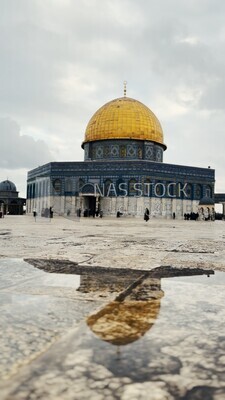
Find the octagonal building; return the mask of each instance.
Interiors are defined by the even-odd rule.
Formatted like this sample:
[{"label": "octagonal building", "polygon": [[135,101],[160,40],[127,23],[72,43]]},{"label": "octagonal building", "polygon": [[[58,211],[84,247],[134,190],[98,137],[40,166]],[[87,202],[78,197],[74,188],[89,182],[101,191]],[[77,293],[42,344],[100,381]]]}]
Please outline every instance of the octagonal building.
[{"label": "octagonal building", "polygon": [[27,184],[27,212],[30,213],[35,209],[38,215],[47,215],[50,208],[57,215],[72,215],[91,216],[100,214],[111,216],[120,215],[133,216],[142,216],[147,207],[152,217],[182,218],[185,213],[197,212],[199,202],[202,197],[207,197],[214,201],[214,193],[215,173],[214,169],[163,163],[163,153],[166,149],[162,127],[157,117],[147,106],[136,100],[125,96],[105,104],[94,113],[87,125],[82,146],[84,150],[84,162],[51,162],[28,172]]}]

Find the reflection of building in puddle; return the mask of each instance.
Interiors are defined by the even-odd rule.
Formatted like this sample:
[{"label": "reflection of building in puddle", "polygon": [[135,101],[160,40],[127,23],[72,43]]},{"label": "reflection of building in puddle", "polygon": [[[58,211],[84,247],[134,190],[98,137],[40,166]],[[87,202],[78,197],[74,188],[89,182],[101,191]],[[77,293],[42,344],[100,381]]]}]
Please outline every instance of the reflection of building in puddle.
[{"label": "reflection of building in puddle", "polygon": [[[123,345],[131,343],[137,340],[151,329],[159,315],[161,298],[165,295],[161,288],[161,278],[162,277],[167,277],[201,275],[205,274],[209,276],[215,272],[211,271],[206,271],[199,269],[192,270],[188,268],[183,270],[167,268],[166,267],[162,270],[154,271],[146,273],[131,283],[129,287],[119,294],[115,300],[107,305],[98,312],[92,315],[87,318],[87,324],[96,336],[100,339],[115,345]],[[152,274],[156,277],[151,277]]]},{"label": "reflection of building in puddle", "polygon": [[[144,274],[141,278],[136,281],[136,284],[132,285],[125,293],[125,297],[124,297],[126,301],[136,300],[137,301],[145,301],[161,299],[163,297],[164,293],[161,288],[161,278],[155,278],[147,277]],[[122,300],[123,298],[123,294],[119,295],[121,296],[118,296],[117,300]]]},{"label": "reflection of building in puddle", "polygon": [[111,272],[109,273],[104,271],[104,272],[84,274],[80,275],[80,286],[78,290],[83,293],[88,293],[92,292],[101,294],[106,293],[104,294],[111,293],[118,293],[122,291],[129,286],[130,286],[133,281],[139,277],[140,277],[141,273],[136,271],[129,274],[125,273],[118,273]]},{"label": "reflection of building in puddle", "polygon": [[161,289],[161,279],[155,279],[147,278],[129,292],[127,294],[125,299],[122,302],[119,295],[118,299],[110,303],[97,313],[88,317],[87,320],[87,324],[93,332],[101,339],[115,345],[123,345],[131,343],[137,340],[147,332],[153,325],[158,315],[160,308],[160,300],[163,296],[163,292]]}]

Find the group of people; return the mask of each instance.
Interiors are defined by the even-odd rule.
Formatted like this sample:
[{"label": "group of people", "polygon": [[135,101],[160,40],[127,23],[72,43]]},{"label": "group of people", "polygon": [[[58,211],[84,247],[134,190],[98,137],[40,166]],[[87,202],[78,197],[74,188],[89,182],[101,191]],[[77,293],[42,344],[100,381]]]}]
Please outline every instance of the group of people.
[{"label": "group of people", "polygon": [[198,220],[199,216],[199,215],[198,211],[197,213],[192,212],[190,213],[185,213],[184,216],[184,220],[196,220],[194,221]]},{"label": "group of people", "polygon": [[[199,214],[197,213],[192,212],[190,213],[185,213],[184,216],[184,220],[198,220],[199,216]],[[148,221],[150,217],[150,213],[148,208],[146,208],[144,214],[144,220],[147,222]],[[174,211],[172,216],[174,220],[176,217],[175,212]]]},{"label": "group of people", "polygon": [[[83,212],[83,217],[90,217],[92,216],[93,218],[98,217],[102,218],[103,216],[103,212],[102,210],[86,209]],[[78,217],[81,217],[81,209],[78,209],[77,213]]]}]

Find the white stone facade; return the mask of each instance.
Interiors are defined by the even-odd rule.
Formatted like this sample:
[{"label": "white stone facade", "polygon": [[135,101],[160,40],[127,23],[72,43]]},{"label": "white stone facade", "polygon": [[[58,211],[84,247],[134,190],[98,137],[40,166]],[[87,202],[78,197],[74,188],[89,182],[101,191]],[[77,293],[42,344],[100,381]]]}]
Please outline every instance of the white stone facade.
[{"label": "white stone facade", "polygon": [[[173,212],[177,218],[182,220],[185,213],[198,212],[198,205],[199,201],[193,200],[187,200],[172,198],[148,197],[136,197],[132,196],[122,197],[104,197],[96,198],[96,209],[98,208],[103,211],[103,216],[115,216],[118,211],[124,215],[122,216],[137,217],[143,217],[145,209],[149,209],[151,218],[166,218],[168,219],[173,217]],[[35,210],[38,216],[43,216],[45,210],[51,208],[56,215],[67,216],[77,216],[78,210],[81,209],[81,215],[83,215],[83,211],[88,208],[89,196],[46,196],[27,200],[27,213],[30,214]]]}]

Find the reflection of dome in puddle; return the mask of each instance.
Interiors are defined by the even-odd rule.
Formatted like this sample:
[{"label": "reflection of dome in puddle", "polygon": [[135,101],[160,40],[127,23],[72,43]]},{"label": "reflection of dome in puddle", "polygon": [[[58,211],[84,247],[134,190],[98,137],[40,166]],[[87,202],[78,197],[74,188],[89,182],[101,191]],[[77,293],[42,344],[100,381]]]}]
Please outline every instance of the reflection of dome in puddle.
[{"label": "reflection of dome in puddle", "polygon": [[[87,324],[92,331],[99,339],[117,346],[129,344],[141,338],[145,333],[151,329],[159,315],[161,299],[164,295],[161,285],[161,278],[155,278],[143,276],[134,282],[126,289],[117,296],[116,300],[108,304],[101,310],[87,318]],[[208,275],[213,273],[213,271],[204,271],[200,269],[196,269],[172,270],[164,269],[164,277],[201,275],[206,274]]]},{"label": "reflection of dome in puddle", "polygon": [[133,300],[133,296],[128,295],[126,300],[122,302],[114,301],[108,304],[101,310],[95,314],[88,317],[87,320],[87,324],[90,328],[100,339],[115,345],[125,345],[134,342],[144,335],[153,325],[159,313],[160,307],[160,300],[163,295],[162,290],[154,290],[154,295],[152,299],[139,301]]}]

